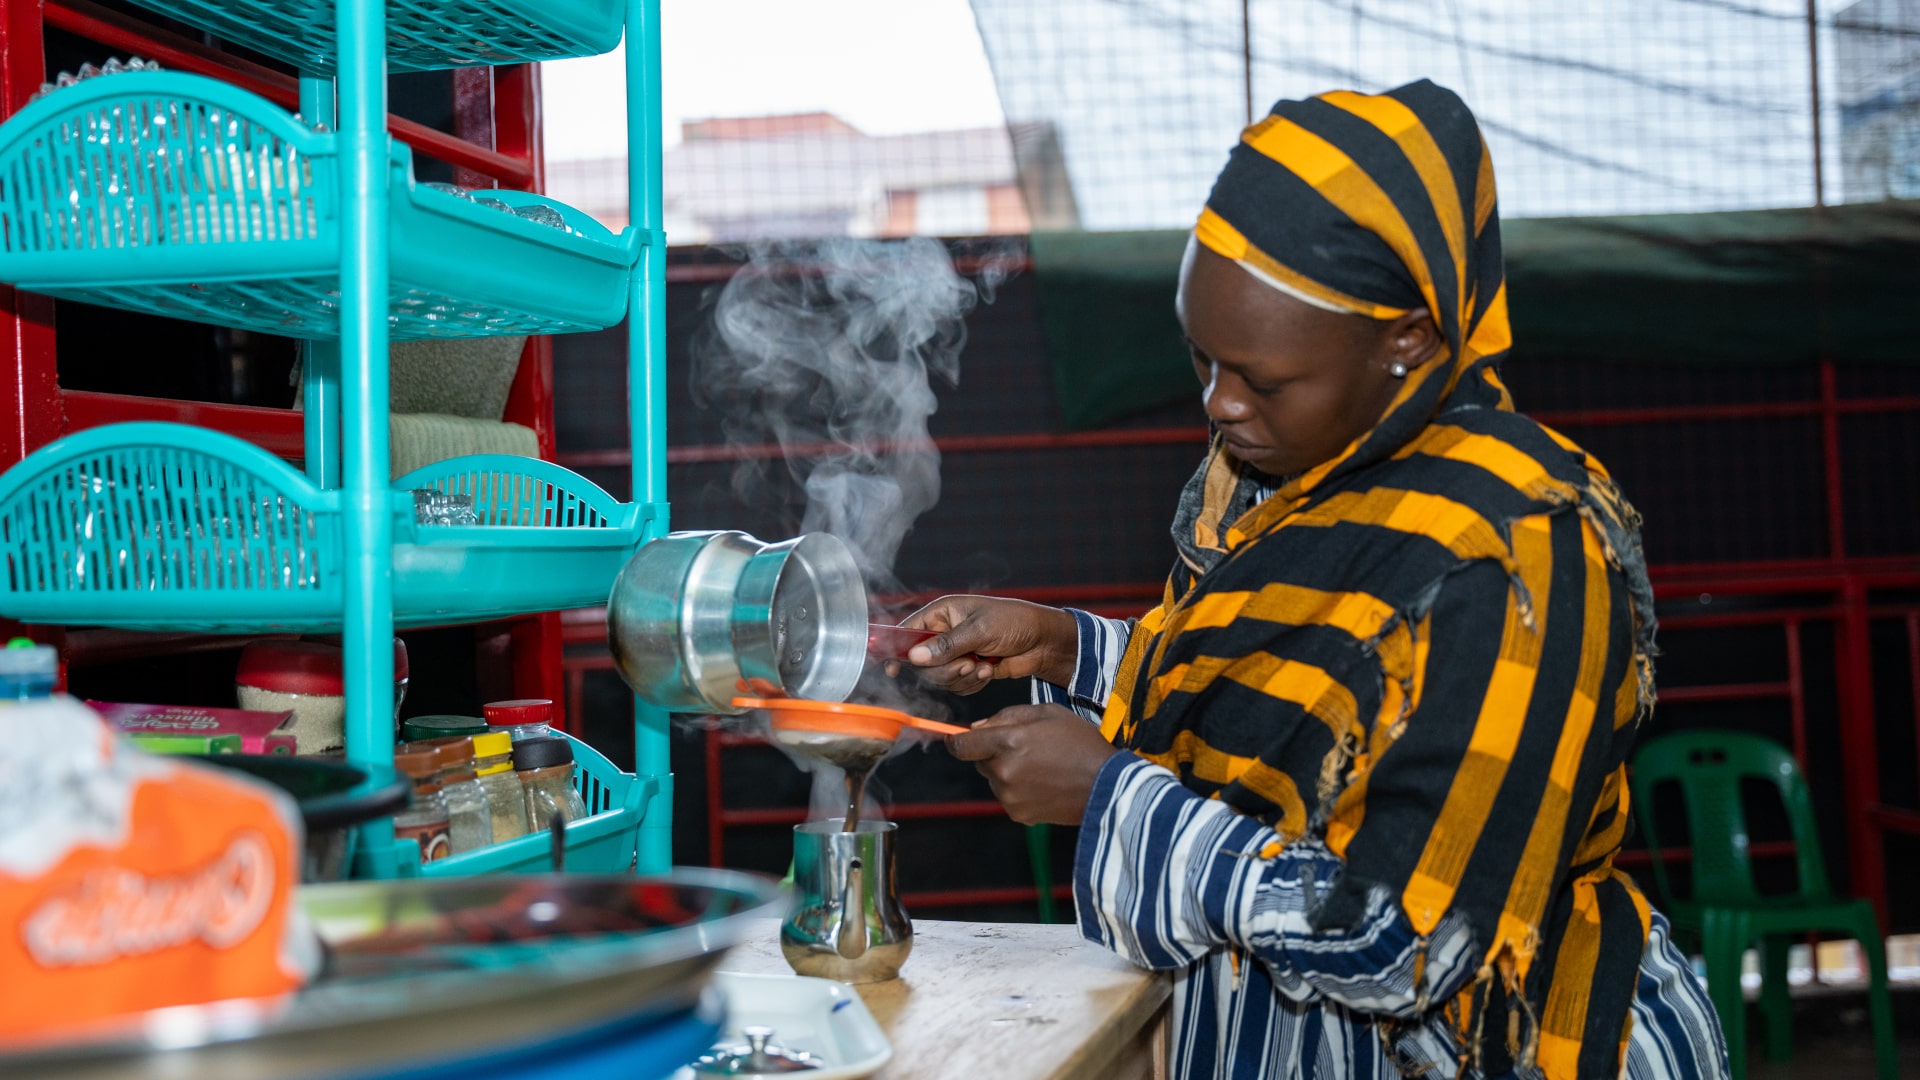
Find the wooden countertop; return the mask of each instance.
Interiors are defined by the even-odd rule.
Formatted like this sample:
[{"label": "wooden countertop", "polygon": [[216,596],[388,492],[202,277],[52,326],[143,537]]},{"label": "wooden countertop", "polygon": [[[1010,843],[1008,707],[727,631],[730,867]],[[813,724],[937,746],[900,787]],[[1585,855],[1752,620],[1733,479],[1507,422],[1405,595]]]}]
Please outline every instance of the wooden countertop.
[{"label": "wooden countertop", "polygon": [[[894,1047],[894,1060],[874,1076],[883,1080],[1109,1080],[1162,1075],[1165,1061],[1164,1016],[1171,985],[1164,974],[1143,971],[1079,935],[1072,925],[998,924],[916,920],[914,948],[898,979],[855,987]],[[767,920],[765,933],[753,933],[724,960],[719,970],[755,974],[791,974],[778,948],[778,920]]]}]

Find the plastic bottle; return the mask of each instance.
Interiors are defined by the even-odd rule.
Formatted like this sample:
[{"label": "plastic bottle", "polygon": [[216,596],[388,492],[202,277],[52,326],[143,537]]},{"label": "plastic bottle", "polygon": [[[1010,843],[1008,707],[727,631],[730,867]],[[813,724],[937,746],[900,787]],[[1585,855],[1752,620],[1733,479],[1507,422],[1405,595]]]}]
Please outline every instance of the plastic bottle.
[{"label": "plastic bottle", "polygon": [[14,638],[0,652],[0,708],[51,697],[58,680],[58,654],[53,646],[39,645],[26,638]]},{"label": "plastic bottle", "polygon": [[483,706],[486,723],[496,730],[506,730],[516,744],[525,739],[551,736],[552,701],[548,699],[516,699],[489,703]]},{"label": "plastic bottle", "polygon": [[531,831],[546,830],[555,814],[562,814],[568,823],[587,817],[587,809],[573,782],[575,766],[571,741],[563,736],[544,736],[517,740],[513,744],[513,763],[524,788],[528,822]]}]

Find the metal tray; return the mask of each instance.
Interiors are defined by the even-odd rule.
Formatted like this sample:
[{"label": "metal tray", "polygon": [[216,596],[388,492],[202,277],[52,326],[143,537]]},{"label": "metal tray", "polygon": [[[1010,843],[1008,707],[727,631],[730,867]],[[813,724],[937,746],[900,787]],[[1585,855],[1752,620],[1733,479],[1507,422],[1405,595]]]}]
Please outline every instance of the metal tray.
[{"label": "metal tray", "polygon": [[0,1076],[179,1078],[203,1080],[363,1076],[412,1071],[466,1059],[482,1062],[537,1044],[547,1056],[566,1053],[569,1039],[589,1044],[651,1017],[666,1018],[693,1009],[722,955],[760,921],[780,914],[780,891],[769,878],[725,871],[678,869],[658,879],[610,875],[517,875],[317,885],[301,889],[301,905],[327,945],[326,971],[309,988],[283,999],[234,1001],[153,1011],[30,1047],[10,1046],[0,1057]]}]

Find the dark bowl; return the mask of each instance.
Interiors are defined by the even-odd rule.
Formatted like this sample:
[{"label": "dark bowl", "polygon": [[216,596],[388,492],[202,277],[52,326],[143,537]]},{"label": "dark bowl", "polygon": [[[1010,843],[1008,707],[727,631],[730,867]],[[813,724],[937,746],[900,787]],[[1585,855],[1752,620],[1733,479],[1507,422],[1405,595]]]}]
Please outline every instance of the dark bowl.
[{"label": "dark bowl", "polygon": [[409,779],[390,767],[281,755],[239,755],[193,756],[201,763],[240,772],[284,790],[295,799],[305,827],[306,841],[302,880],[309,883],[343,880],[351,866],[356,825],[401,811],[407,804],[411,788]]}]

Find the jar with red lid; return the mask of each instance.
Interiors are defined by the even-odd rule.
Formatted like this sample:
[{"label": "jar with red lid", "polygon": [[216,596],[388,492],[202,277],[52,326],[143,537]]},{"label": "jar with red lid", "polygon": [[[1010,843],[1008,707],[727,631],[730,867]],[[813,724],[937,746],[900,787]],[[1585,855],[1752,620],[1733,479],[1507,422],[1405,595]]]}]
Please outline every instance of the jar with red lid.
[{"label": "jar with red lid", "polygon": [[[345,686],[343,653],[339,646],[324,642],[297,640],[259,640],[243,648],[236,676],[236,695],[240,708],[267,712],[293,711],[292,728],[298,754],[336,753],[344,749]],[[393,641],[394,701],[396,732],[399,710],[408,682],[407,652],[404,643],[397,637]]]},{"label": "jar with red lid", "polygon": [[413,790],[408,807],[393,818],[396,840],[413,840],[418,844],[421,863],[447,858],[451,853],[449,808],[441,788],[440,775],[442,755],[436,747],[420,747],[394,753],[394,767],[412,780]]},{"label": "jar with red lid", "polygon": [[553,705],[551,699],[515,699],[488,703],[482,708],[487,725],[497,731],[503,730],[508,732],[515,744],[527,738],[545,737],[554,734],[551,728]]}]

